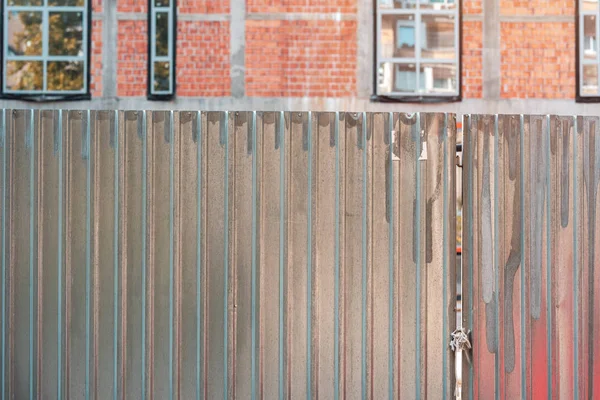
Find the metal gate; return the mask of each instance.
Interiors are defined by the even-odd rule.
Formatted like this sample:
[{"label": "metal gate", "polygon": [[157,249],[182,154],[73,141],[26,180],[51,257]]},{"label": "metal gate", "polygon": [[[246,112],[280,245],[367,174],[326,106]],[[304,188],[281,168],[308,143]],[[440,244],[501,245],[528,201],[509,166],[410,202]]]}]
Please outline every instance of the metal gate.
[{"label": "metal gate", "polygon": [[465,186],[463,254],[465,324],[473,333],[473,355],[466,374],[468,398],[495,399],[559,398],[564,399],[600,399],[600,224],[597,213],[600,209],[598,190],[600,182],[600,120],[596,117],[526,116],[521,115],[491,116],[466,116],[465,128],[463,180]]},{"label": "metal gate", "polygon": [[449,351],[449,334],[455,328],[455,115],[415,114],[240,112],[60,111],[0,110],[1,339],[1,398],[128,398],[280,398],[450,398],[454,390],[454,363]]}]

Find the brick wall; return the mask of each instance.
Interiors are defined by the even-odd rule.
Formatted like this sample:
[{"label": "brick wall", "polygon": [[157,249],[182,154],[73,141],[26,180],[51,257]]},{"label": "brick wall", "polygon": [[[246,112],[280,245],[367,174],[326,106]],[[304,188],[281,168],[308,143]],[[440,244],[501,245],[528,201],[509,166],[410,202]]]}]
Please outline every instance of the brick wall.
[{"label": "brick wall", "polygon": [[204,22],[179,21],[178,26],[177,38],[178,42],[177,47],[176,72],[177,96],[189,96],[220,97],[229,96],[231,91],[229,22]]},{"label": "brick wall", "polygon": [[462,76],[463,98],[481,98],[483,89],[482,74],[482,49],[483,45],[482,36],[482,22],[476,21],[463,21],[463,28],[462,69]]},{"label": "brick wall", "polygon": [[177,2],[178,12],[182,14],[200,14],[223,13],[229,13],[230,9],[229,0],[181,0]]},{"label": "brick wall", "polygon": [[481,14],[482,12],[482,0],[463,0],[462,9],[463,14],[468,15],[477,14]]},{"label": "brick wall", "polygon": [[277,97],[344,97],[356,95],[356,64],[357,60],[356,35],[356,21],[248,21],[246,28],[246,96]]},{"label": "brick wall", "polygon": [[357,10],[357,0],[246,0],[247,12],[254,13],[273,13],[296,12],[319,13],[330,13],[334,12],[347,13],[355,13]]},{"label": "brick wall", "polygon": [[564,16],[575,15],[575,5],[578,0],[500,0],[500,9],[502,15],[562,15]]},{"label": "brick wall", "polygon": [[102,78],[102,32],[102,21],[94,20],[92,23],[92,37],[91,60],[91,76],[90,89],[92,97],[101,97],[103,93]]},{"label": "brick wall", "polygon": [[501,72],[502,76],[501,87],[501,96],[507,98],[575,98],[575,50],[575,23],[524,23],[501,23]]},{"label": "brick wall", "polygon": [[140,96],[145,96],[147,93],[147,65],[148,49],[147,45],[148,39],[146,21],[130,21],[127,20],[118,22],[118,35],[117,86],[117,94],[119,97]]}]

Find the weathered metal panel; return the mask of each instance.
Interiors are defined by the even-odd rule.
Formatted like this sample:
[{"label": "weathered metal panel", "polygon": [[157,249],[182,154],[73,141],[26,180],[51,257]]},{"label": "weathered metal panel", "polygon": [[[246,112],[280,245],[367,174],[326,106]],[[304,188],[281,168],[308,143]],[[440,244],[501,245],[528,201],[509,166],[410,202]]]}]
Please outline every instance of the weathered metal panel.
[{"label": "weathered metal panel", "polygon": [[600,181],[600,125],[597,117],[525,116],[470,116],[465,119],[464,170],[465,197],[463,250],[464,280],[464,319],[467,328],[472,329],[473,355],[466,376],[466,394],[468,398],[552,398],[571,399],[600,397],[600,369],[598,343],[600,339],[600,259],[598,252],[600,224],[595,217],[600,205],[597,194]]},{"label": "weathered metal panel", "polygon": [[118,111],[62,111],[2,110],[0,117],[1,297],[0,398],[212,398],[451,398],[454,388],[453,361],[448,348],[449,333],[454,330],[455,272],[455,116],[442,114]]}]

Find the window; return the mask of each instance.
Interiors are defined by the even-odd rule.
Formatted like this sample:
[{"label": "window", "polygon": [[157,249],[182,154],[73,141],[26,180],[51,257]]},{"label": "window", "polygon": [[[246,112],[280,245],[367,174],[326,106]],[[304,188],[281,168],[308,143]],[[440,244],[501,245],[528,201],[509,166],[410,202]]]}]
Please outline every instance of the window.
[{"label": "window", "polygon": [[89,51],[90,9],[89,0],[2,0],[2,16],[3,20],[2,39],[2,97],[34,98],[41,99],[89,98]]},{"label": "window", "polygon": [[150,99],[162,100],[171,98],[175,92],[174,70],[175,66],[175,0],[150,0],[151,4],[150,10],[149,21],[150,26],[148,32],[150,32],[149,47],[149,64],[148,69],[149,73],[148,92]]},{"label": "window", "polygon": [[598,50],[599,18],[600,14],[598,0],[579,0],[579,9],[578,32],[579,41],[578,62],[578,73],[579,79],[577,91],[577,98],[581,100],[600,100],[598,68],[600,64],[600,54]]},{"label": "window", "polygon": [[376,96],[401,99],[459,98],[460,90],[459,7],[458,0],[378,0],[376,16],[377,35],[376,70]]}]

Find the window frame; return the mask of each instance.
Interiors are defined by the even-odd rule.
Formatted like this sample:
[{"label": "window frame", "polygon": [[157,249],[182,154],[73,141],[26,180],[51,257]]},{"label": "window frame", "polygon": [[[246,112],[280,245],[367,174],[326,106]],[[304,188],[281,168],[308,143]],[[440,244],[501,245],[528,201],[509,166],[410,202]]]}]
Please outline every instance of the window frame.
[{"label": "window frame", "polygon": [[[576,102],[585,103],[600,103],[600,44],[598,40],[600,36],[600,1],[595,14],[588,12],[587,13],[582,10],[581,2],[585,0],[576,0],[576,22],[575,26],[576,46],[576,69],[575,73],[576,83]],[[588,15],[594,15],[596,18],[596,59],[595,63],[585,63],[582,58],[585,52],[584,45],[585,35],[583,34],[584,26],[584,17]],[[595,95],[584,95],[582,90],[583,86],[583,69],[584,65],[596,65],[598,69],[598,88]]]},{"label": "window frame", "polygon": [[[169,0],[169,7],[154,7],[155,0],[148,0],[148,16],[147,20],[148,26],[148,48],[147,55],[148,59],[147,68],[147,100],[164,101],[172,100],[176,95],[176,65],[177,43],[177,0]],[[169,28],[169,50],[170,54],[166,56],[158,56],[159,60],[156,60],[155,51],[156,47],[155,24],[155,14],[158,12],[168,12],[170,25]],[[154,70],[153,63],[167,60],[170,64],[170,84],[171,90],[167,92],[161,91],[156,93],[153,89],[154,77]]]},{"label": "window frame", "polygon": [[[462,74],[463,21],[462,0],[455,0],[456,4],[455,10],[409,9],[397,9],[393,8],[382,12],[379,4],[380,0],[374,0],[373,25],[373,30],[374,34],[373,41],[373,60],[374,66],[372,80],[373,78],[373,94],[370,101],[379,102],[422,103],[434,103],[457,102],[462,100],[463,83]],[[381,44],[380,37],[382,15],[450,15],[455,16],[456,23],[455,28],[455,45],[457,46],[456,57],[450,62],[440,62],[440,60],[427,60],[423,61],[418,55],[417,50],[421,43],[417,38],[417,19],[415,19],[415,54],[414,61],[417,71],[417,76],[419,71],[418,64],[424,63],[456,65],[457,69],[457,91],[447,95],[438,93],[427,94],[425,93],[408,93],[394,92],[387,94],[382,94],[378,93],[378,73],[379,67],[382,62],[390,62],[395,63],[394,58],[388,58],[380,57],[381,51]],[[419,0],[414,0],[417,4]]]},{"label": "window frame", "polygon": [[[91,65],[92,31],[92,0],[84,0],[84,6],[47,6],[49,0],[42,0],[42,6],[8,6],[8,0],[0,0],[0,12],[2,16],[3,26],[0,30],[0,44],[2,48],[0,52],[0,99],[32,101],[37,102],[66,101],[91,100]],[[66,61],[79,58],[84,64],[84,89],[80,91],[50,91],[46,90],[36,91],[6,91],[5,62],[9,61],[7,46],[4,41],[8,39],[7,35],[8,25],[8,10],[21,11],[41,11],[43,16],[47,16],[50,12],[83,12],[82,20],[83,34],[82,43],[84,56],[80,58],[76,56],[49,56],[45,54],[38,56],[43,63],[51,62],[53,57],[57,57],[56,61],[63,57]],[[43,36],[48,34],[49,29],[42,18],[42,41],[49,41]],[[43,79],[47,83],[47,72]]]}]

